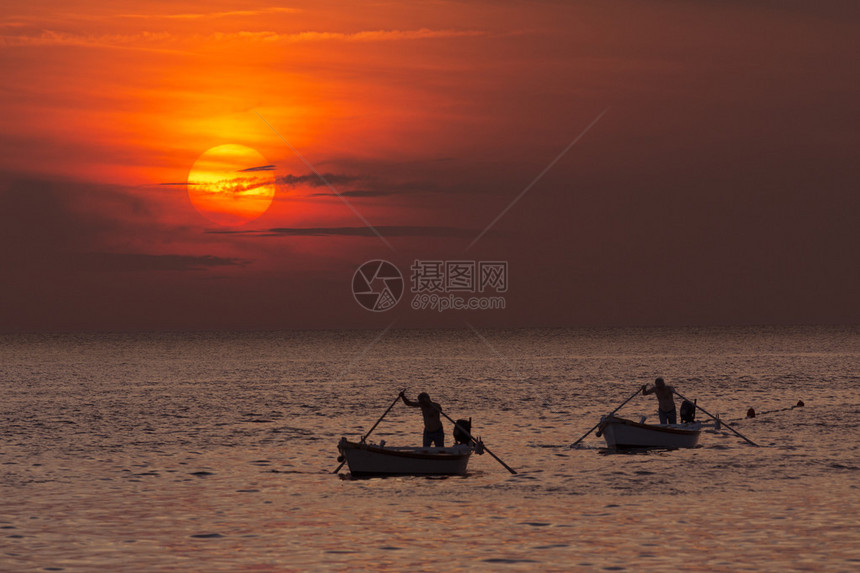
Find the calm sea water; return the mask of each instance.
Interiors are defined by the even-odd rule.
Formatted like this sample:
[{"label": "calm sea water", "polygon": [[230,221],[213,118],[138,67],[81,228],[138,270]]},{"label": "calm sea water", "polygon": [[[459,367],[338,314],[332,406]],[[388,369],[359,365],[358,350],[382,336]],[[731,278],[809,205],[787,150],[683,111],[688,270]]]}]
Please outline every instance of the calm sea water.
[{"label": "calm sea water", "polygon": [[[0,571],[97,571],[512,570],[794,570],[857,571],[860,567],[860,332],[857,328],[689,329],[481,331],[410,331],[390,332],[373,344],[379,332],[0,336]],[[519,473],[512,476],[488,455],[472,457],[468,477],[351,480],[331,473],[338,464],[336,444],[341,435],[356,437],[368,430],[404,387],[410,396],[426,390],[454,417],[473,417],[473,432]],[[659,375],[763,447],[752,447],[730,433],[705,433],[695,450],[613,454],[592,434],[575,450],[568,446],[641,385]],[[420,441],[421,423],[419,411],[397,405],[370,438],[409,446]],[[620,414],[655,416],[656,400],[639,396],[622,409]],[[765,413],[754,419],[743,419],[748,407]]]}]

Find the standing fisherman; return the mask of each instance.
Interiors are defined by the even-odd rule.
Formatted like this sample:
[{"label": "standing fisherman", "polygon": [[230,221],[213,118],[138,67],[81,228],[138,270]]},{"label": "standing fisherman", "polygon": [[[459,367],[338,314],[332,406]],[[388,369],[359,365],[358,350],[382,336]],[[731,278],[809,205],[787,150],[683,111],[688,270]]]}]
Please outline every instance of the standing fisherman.
[{"label": "standing fisherman", "polygon": [[666,385],[663,379],[658,377],[655,381],[654,387],[649,389],[646,384],[642,386],[642,395],[656,394],[658,401],[658,412],[660,424],[676,424],[676,408],[673,397],[675,387]]},{"label": "standing fisherman", "polygon": [[431,401],[430,396],[425,392],[419,393],[417,402],[407,399],[402,391],[399,396],[407,406],[421,408],[424,421],[423,443],[423,447],[430,447],[432,443],[439,447],[444,447],[444,433],[440,415],[441,409],[440,405]]}]

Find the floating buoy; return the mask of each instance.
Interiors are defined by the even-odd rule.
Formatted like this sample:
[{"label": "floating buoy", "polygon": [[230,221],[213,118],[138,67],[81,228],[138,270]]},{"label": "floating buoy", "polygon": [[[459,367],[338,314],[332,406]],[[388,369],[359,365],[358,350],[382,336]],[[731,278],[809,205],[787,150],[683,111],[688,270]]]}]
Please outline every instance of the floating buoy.
[{"label": "floating buoy", "polygon": [[801,407],[805,406],[804,402],[802,400],[798,400],[797,404],[796,405],[797,407]]},{"label": "floating buoy", "polygon": [[756,417],[756,413],[754,409],[755,408],[750,407],[747,412],[746,417],[749,418],[754,418]]}]

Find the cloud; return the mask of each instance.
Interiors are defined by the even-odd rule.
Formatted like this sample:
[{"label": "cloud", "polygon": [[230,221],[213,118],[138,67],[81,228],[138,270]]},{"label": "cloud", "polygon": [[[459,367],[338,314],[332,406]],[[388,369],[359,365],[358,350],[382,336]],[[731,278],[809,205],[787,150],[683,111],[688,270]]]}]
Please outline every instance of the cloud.
[{"label": "cloud", "polygon": [[90,250],[105,234],[111,234],[122,224],[121,220],[105,213],[121,213],[150,217],[149,206],[141,200],[108,185],[83,183],[69,180],[50,180],[23,178],[0,173],[0,215],[2,219],[0,226],[0,264],[16,266],[47,266],[63,261],[68,252]]},{"label": "cloud", "polygon": [[210,38],[216,40],[246,40],[266,42],[302,43],[307,42],[378,42],[465,37],[483,36],[486,32],[475,30],[455,30],[447,29],[437,30],[422,28],[415,30],[371,30],[352,33],[311,31],[296,33],[278,33],[270,31],[222,33],[215,33]]},{"label": "cloud", "polygon": [[354,190],[350,191],[340,191],[336,194],[331,192],[327,192],[313,193],[308,196],[312,197],[335,197],[339,196],[346,197],[370,197],[385,196],[393,194],[393,191],[379,190]]},{"label": "cloud", "polygon": [[[356,176],[343,174],[324,173],[322,176],[328,184],[334,186],[336,192],[324,191],[309,194],[310,197],[378,197],[411,192],[440,192],[444,190],[436,182],[428,180],[422,181],[393,182],[381,180],[375,177]],[[306,185],[312,187],[326,187],[326,183],[318,176],[314,174],[296,175],[290,174],[276,178],[276,182],[288,186]],[[339,186],[349,186],[361,181],[363,188],[344,190],[338,189]]]},{"label": "cloud", "polygon": [[288,41],[309,41],[332,40],[358,42],[408,40],[430,39],[480,36],[485,32],[474,30],[435,30],[423,28],[418,30],[387,30],[365,31],[350,34],[309,32],[288,35]]},{"label": "cloud", "polygon": [[[377,238],[377,234],[370,227],[324,227],[290,228],[281,227],[258,230],[242,230],[216,229],[206,230],[207,233],[251,236],[256,237],[321,237],[336,236]],[[474,230],[465,228],[439,226],[378,226],[374,229],[381,235],[388,237],[473,237],[478,233]]]},{"label": "cloud", "polygon": [[[307,197],[347,197],[362,198],[381,197],[405,193],[440,193],[447,192],[454,193],[458,192],[457,188],[440,186],[437,182],[428,180],[422,181],[392,182],[377,180],[377,178],[333,173],[323,173],[322,176],[328,184],[334,187],[336,192],[326,190],[308,194]],[[316,188],[327,187],[326,183],[317,174],[308,174],[298,175],[289,174],[275,177],[275,183],[290,187],[305,186]],[[201,182],[190,181],[188,182],[167,182],[159,183],[160,186],[172,186],[203,185]],[[245,169],[240,172],[255,172],[272,170],[276,167],[267,165]],[[352,185],[358,182],[362,182],[361,188],[343,190],[339,187]],[[241,178],[229,183],[238,189],[242,189]]]},{"label": "cloud", "polygon": [[214,12],[167,14],[121,14],[114,17],[120,18],[152,20],[162,19],[179,20],[188,20],[245,17],[250,16],[266,15],[276,13],[300,13],[301,9],[285,7],[267,7],[251,10],[241,10]]},{"label": "cloud", "polygon": [[338,190],[337,194],[330,192],[319,192],[308,195],[314,197],[334,197],[338,195],[349,197],[372,197],[387,196],[405,193],[440,193],[444,192],[457,193],[457,189],[453,187],[442,187],[438,183],[431,181],[415,181],[400,183],[374,180],[367,183],[366,188],[343,191]]},{"label": "cloud", "polygon": [[275,164],[267,164],[269,165],[257,166],[239,170],[239,172],[246,172],[267,171],[272,171],[276,169]]},{"label": "cloud", "polygon": [[64,46],[95,47],[141,50],[152,50],[150,44],[164,42],[171,39],[172,35],[166,32],[143,32],[135,34],[74,34],[49,30],[45,30],[37,33],[23,34],[8,34],[0,35],[0,47]]},{"label": "cloud", "polygon": [[[302,186],[317,187],[326,187],[327,183],[333,186],[349,185],[361,179],[361,177],[343,174],[323,173],[321,177],[315,174],[296,175],[290,174],[275,177],[275,183],[291,187]],[[239,177],[231,179],[227,179],[217,182],[218,190],[226,189],[235,190],[239,192],[270,184],[270,180],[246,177]],[[356,197],[386,195],[392,191],[373,190],[343,191],[337,190],[340,195]],[[238,173],[251,173],[272,171],[276,170],[276,165],[265,165],[239,170]],[[158,184],[159,186],[216,185],[213,183],[189,181],[185,182],[163,182]],[[311,194],[311,196],[334,196],[333,192]],[[217,192],[213,187],[213,192]]]},{"label": "cloud", "polygon": [[15,34],[0,34],[0,47],[63,46],[97,47],[165,51],[176,51],[153,47],[153,45],[191,40],[196,44],[203,44],[236,41],[271,43],[342,42],[383,42],[482,36],[484,32],[472,30],[435,30],[423,28],[415,30],[376,30],[351,33],[331,32],[321,32],[279,33],[271,31],[262,31],[218,32],[204,36],[192,36],[162,32],[143,31],[139,33],[127,34],[76,34],[51,30],[32,30]]},{"label": "cloud", "polygon": [[276,182],[285,185],[290,186],[307,185],[313,187],[321,187],[326,186],[326,182],[332,185],[340,185],[352,183],[360,178],[354,176],[341,174],[323,173],[322,178],[316,174],[294,175],[290,174],[275,178]]},{"label": "cloud", "polygon": [[226,195],[239,196],[247,194],[252,194],[257,189],[271,185],[271,179],[267,177],[263,178],[257,177],[237,177],[235,178],[207,182],[193,181],[189,181],[187,185],[198,185],[203,186],[202,192],[213,195]]},{"label": "cloud", "polygon": [[218,267],[244,267],[252,262],[246,259],[218,257],[211,255],[150,254],[142,253],[115,253],[102,252],[98,253],[86,253],[78,255],[73,258],[81,270],[104,272],[142,272],[165,271],[200,271]]},{"label": "cloud", "polygon": [[19,27],[30,25],[45,27],[47,22],[62,22],[66,25],[70,22],[104,22],[113,23],[119,19],[143,21],[157,21],[161,20],[188,21],[206,19],[235,18],[263,16],[268,16],[274,14],[297,14],[303,12],[303,9],[287,7],[272,6],[245,10],[217,11],[207,12],[161,13],[122,13],[118,14],[106,12],[97,13],[79,10],[74,12],[46,11],[30,16],[24,14],[6,17],[4,21],[0,21],[0,27]]},{"label": "cloud", "polygon": [[[142,271],[199,271],[230,267],[243,267],[253,262],[248,259],[193,254],[136,252],[131,251],[150,251],[152,241],[133,241],[127,234],[140,232],[140,227],[128,227],[144,223],[148,228],[157,215],[145,201],[128,193],[127,188],[66,180],[40,180],[10,176],[0,173],[0,267],[8,273],[17,273],[21,280],[45,281],[44,275],[78,276],[81,272]],[[136,221],[116,217],[117,213],[122,213]],[[5,285],[0,284],[0,297]]]}]

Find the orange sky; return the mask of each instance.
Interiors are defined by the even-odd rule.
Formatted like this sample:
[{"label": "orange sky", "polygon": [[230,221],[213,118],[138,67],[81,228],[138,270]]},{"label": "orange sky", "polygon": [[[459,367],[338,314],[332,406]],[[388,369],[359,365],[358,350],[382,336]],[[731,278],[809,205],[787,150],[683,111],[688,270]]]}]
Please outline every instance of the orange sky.
[{"label": "orange sky", "polygon": [[[856,4],[843,2],[508,2],[212,2],[38,2],[11,1],[0,11],[0,191],[4,270],[0,329],[374,327],[391,319],[365,314],[351,299],[349,281],[356,266],[371,258],[387,258],[405,267],[415,258],[462,259],[465,247],[597,116],[606,114],[477,245],[468,257],[511,260],[515,289],[507,312],[474,316],[492,325],[851,322],[859,319],[856,222],[858,177]],[[184,186],[193,163],[210,148],[226,144],[250,146],[272,164],[279,184],[272,206],[263,216],[228,233],[194,209]],[[351,230],[367,221],[382,230],[393,249],[373,236],[356,237]],[[402,318],[404,325],[462,323],[413,313]],[[333,195],[308,166],[325,176],[350,205]]]}]

